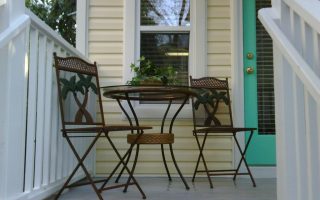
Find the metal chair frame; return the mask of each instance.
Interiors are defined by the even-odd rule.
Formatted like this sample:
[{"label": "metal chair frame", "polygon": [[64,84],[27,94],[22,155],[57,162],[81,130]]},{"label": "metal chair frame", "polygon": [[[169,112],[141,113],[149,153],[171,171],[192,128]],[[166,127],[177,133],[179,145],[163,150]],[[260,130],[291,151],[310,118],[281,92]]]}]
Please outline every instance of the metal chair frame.
[{"label": "metal chair frame", "polygon": [[[255,128],[242,128],[234,127],[233,124],[231,107],[229,90],[228,83],[228,79],[222,80],[217,79],[213,77],[205,77],[197,79],[193,79],[190,75],[190,83],[191,87],[207,89],[208,90],[222,90],[226,92],[226,97],[229,102],[227,107],[229,112],[230,121],[230,125],[222,125],[218,124],[210,125],[204,125],[198,126],[196,121],[195,110],[195,102],[194,97],[192,98],[193,116],[193,120],[194,126],[193,135],[195,136],[198,148],[199,148],[199,153],[196,166],[192,178],[192,182],[194,182],[197,173],[206,173],[209,182],[210,188],[213,188],[213,184],[211,178],[213,176],[233,175],[233,179],[235,182],[237,175],[249,175],[253,185],[253,187],[256,187],[256,184],[249,167],[247,162],[245,158],[246,153],[252,138]],[[223,170],[209,170],[203,153],[208,136],[216,137],[223,136],[232,136],[235,142],[241,156],[241,158],[236,168],[237,169]],[[242,149],[238,140],[237,135],[241,132],[250,132],[248,140],[245,144],[244,148]],[[242,162],[243,162],[247,171],[246,173],[241,173],[239,172]],[[198,170],[200,161],[201,160],[204,166],[204,170]],[[201,144],[199,136],[204,136]],[[215,112],[211,114],[216,114]]]},{"label": "metal chair frame", "polygon": [[[149,129],[153,127],[125,125],[106,125],[104,117],[100,89],[98,73],[96,62],[92,64],[85,61],[77,57],[59,57],[54,53],[55,66],[56,72],[57,84],[62,124],[62,130],[61,128],[62,135],[66,140],[76,158],[78,163],[62,187],[55,196],[57,200],[66,188],[69,188],[86,185],[91,185],[97,196],[100,200],[104,199],[101,195],[102,191],[122,187],[128,187],[128,185],[136,185],[144,200],[147,197],[136,180],[133,175],[133,172],[127,167],[127,163],[123,160],[126,158],[121,156],[109,135],[110,132],[133,131],[143,132],[144,129]],[[98,98],[99,107],[101,122],[96,122],[92,120],[80,121],[76,119],[73,121],[67,121],[64,116],[64,107],[62,93],[62,87],[60,73],[62,71],[75,73],[94,77],[96,81],[95,85],[97,89],[96,93]],[[124,184],[118,184],[106,187],[103,184],[103,187],[97,188],[96,183],[105,182],[105,179],[96,181],[93,180],[84,163],[84,161],[100,137],[105,137],[120,161],[119,164],[122,164],[124,169],[128,172],[131,181]],[[80,156],[71,140],[74,137],[89,137],[93,138],[84,154]],[[69,184],[77,171],[81,167],[85,174],[85,178],[87,181],[83,182],[83,180],[72,184]],[[87,112],[81,105],[79,109],[82,116]],[[81,128],[74,128],[75,124],[81,126]]]}]

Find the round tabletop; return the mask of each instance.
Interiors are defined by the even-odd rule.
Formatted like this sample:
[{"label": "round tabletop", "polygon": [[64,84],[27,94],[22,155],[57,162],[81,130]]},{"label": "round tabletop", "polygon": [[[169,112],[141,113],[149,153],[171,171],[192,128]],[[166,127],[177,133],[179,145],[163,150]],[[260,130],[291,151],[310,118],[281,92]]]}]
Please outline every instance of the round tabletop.
[{"label": "round tabletop", "polygon": [[135,100],[159,101],[166,100],[178,100],[186,98],[190,96],[196,95],[196,91],[195,88],[193,88],[186,86],[148,86],[142,85],[144,86],[121,85],[117,85],[119,86],[112,86],[102,87],[103,91],[103,96],[107,97],[108,98],[126,100],[126,99]]}]

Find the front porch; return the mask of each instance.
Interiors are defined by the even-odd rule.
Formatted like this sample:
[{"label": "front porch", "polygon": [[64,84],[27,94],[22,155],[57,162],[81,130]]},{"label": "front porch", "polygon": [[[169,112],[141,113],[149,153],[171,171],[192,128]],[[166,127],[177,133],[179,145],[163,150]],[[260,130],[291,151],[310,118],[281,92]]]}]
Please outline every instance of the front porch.
[{"label": "front porch", "polygon": [[[61,134],[61,120],[58,113],[57,88],[54,78],[52,53],[56,52],[62,56],[75,56],[98,61],[104,79],[101,85],[122,84],[124,79],[129,61],[125,59],[123,46],[126,33],[123,29],[123,3],[131,0],[122,1],[114,0],[91,0],[95,13],[90,19],[94,23],[88,27],[79,23],[79,29],[84,28],[85,37],[79,38],[76,50],[34,15],[26,11],[22,0],[0,0],[0,81],[0,90],[2,94],[0,101],[0,200],[51,200],[50,196],[59,190],[77,162]],[[320,2],[315,0],[273,0],[273,8],[263,9],[259,15],[261,21],[273,39],[275,87],[277,154],[277,178],[264,179],[260,177],[264,173],[254,174],[258,186],[253,188],[249,178],[240,178],[234,183],[230,177],[213,178],[214,189],[210,189],[206,178],[199,178],[192,184],[190,177],[195,164],[189,161],[190,157],[194,160],[198,154],[191,131],[191,122],[179,121],[177,135],[180,140],[176,144],[181,156],[181,167],[191,188],[188,192],[179,179],[175,177],[171,183],[159,173],[160,163],[151,148],[150,154],[145,157],[146,170],[141,168],[137,170],[136,176],[146,194],[148,199],[199,199],[276,200],[319,200],[320,175],[319,171],[320,113],[320,12]],[[194,49],[212,44],[212,49],[203,51],[193,50],[201,56],[208,54],[208,62],[193,66],[208,66],[208,76],[232,77],[234,84],[232,89],[233,95],[241,100],[234,113],[240,124],[244,125],[243,114],[243,79],[244,67],[241,23],[231,22],[233,31],[229,31],[228,18],[224,17],[225,0],[210,0],[212,16],[207,17],[214,27],[207,30],[209,39],[204,46],[197,42]],[[89,155],[86,165],[91,173],[97,178],[104,177],[118,160],[113,156],[103,142],[98,142],[97,151]],[[233,155],[233,141],[228,138],[217,141],[210,151],[219,154],[210,161],[213,167],[224,168],[234,166],[234,162],[240,159]],[[67,190],[60,199],[97,199],[90,185]],[[134,186],[130,186],[128,192],[124,194],[119,188],[101,193],[105,199],[142,199]],[[122,119],[121,112],[114,102],[105,100],[108,120],[115,123]],[[231,4],[226,7],[232,11],[234,20],[240,18],[242,1],[230,0]],[[88,143],[88,139],[77,141],[76,147],[84,151]],[[107,4],[104,9],[114,12],[104,12],[100,10],[100,4]],[[78,172],[75,179],[79,180],[84,177],[84,173]],[[116,138],[119,143],[126,144],[123,138]],[[216,22],[223,26],[216,30]],[[181,134],[187,132],[191,134],[187,137]],[[195,75],[201,70],[195,67]],[[88,34],[88,29],[97,31]],[[148,121],[149,125],[154,125],[153,121]],[[220,68],[224,64],[229,68]],[[198,12],[201,19],[203,13]],[[84,11],[89,12],[85,5]],[[92,111],[96,107],[92,104]],[[123,145],[122,150],[128,147]]]},{"label": "front porch", "polygon": [[[174,178],[172,182],[168,182],[167,178],[145,177],[136,177],[146,194],[147,199],[154,200],[196,200],[194,199],[203,200],[258,200],[276,200],[276,179],[271,178],[269,179],[256,179],[257,187],[253,188],[249,178],[239,178],[235,183],[230,178],[214,178],[214,188],[210,189],[206,178],[198,178],[195,182],[191,184],[191,179],[187,177],[187,182],[190,183],[190,189],[188,192],[183,186],[179,178]],[[60,199],[63,200],[78,200],[97,199],[90,185],[69,190],[62,195]],[[126,194],[120,189],[111,190],[103,192],[103,198],[110,200],[117,200],[122,199],[131,200],[141,199],[141,195],[135,187],[131,186]],[[53,198],[49,198],[45,200],[53,200]]]}]

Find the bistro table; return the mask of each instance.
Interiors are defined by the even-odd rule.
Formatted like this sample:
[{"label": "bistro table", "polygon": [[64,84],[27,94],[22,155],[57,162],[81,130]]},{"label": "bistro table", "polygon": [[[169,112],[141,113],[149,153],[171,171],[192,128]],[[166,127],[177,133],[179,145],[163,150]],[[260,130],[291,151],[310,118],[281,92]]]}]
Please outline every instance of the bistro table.
[{"label": "bistro table", "polygon": [[[160,134],[164,134],[165,122],[167,119],[170,123],[169,128],[169,134],[173,134],[172,131],[174,122],[180,112],[191,96],[195,96],[197,94],[196,89],[186,86],[139,86],[123,85],[114,86],[102,87],[104,97],[105,97],[117,100],[120,107],[131,125],[139,126],[139,119],[133,106],[131,101],[138,101],[167,102],[167,109],[166,109],[162,119],[161,128]],[[187,190],[190,189],[180,170],[175,158],[172,143],[170,143],[169,147],[173,163],[177,171]],[[123,157],[124,160],[126,156],[127,162],[128,162],[130,158],[131,152],[134,145],[138,146],[137,147],[136,154],[136,158],[134,162],[133,167],[131,172],[134,173],[134,170],[139,150],[139,144],[134,143],[129,149]],[[161,149],[162,157],[169,180],[171,181],[171,177],[167,165],[164,150],[164,146],[165,145],[161,144]],[[170,109],[173,102],[180,104],[178,108],[171,119],[168,119],[168,113]],[[137,132],[135,142],[137,142],[140,137],[145,133],[141,132]],[[125,109],[121,102],[122,101],[126,101],[129,108]],[[111,175],[113,175],[120,165],[119,163],[118,165],[114,170]],[[130,111],[133,117],[133,121],[128,113],[128,109]],[[122,169],[117,179],[118,181],[123,171]],[[130,181],[130,177],[128,181]]]}]

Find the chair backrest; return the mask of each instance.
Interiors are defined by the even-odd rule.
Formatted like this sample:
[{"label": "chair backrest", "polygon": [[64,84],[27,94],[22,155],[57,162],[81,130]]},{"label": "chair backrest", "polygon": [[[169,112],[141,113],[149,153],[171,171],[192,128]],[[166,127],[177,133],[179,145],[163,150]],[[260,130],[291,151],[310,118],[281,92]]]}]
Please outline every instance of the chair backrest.
[{"label": "chair backrest", "polygon": [[233,127],[232,114],[231,110],[230,97],[228,83],[228,79],[222,80],[212,77],[205,77],[197,79],[193,79],[190,75],[190,84],[192,87],[199,88],[199,90],[197,90],[198,96],[192,98],[193,117],[194,123],[194,128],[199,127]]},{"label": "chair backrest", "polygon": [[[88,126],[97,125],[104,126],[105,121],[104,120],[98,73],[96,62],[91,64],[77,57],[58,57],[55,52],[54,55],[55,65],[59,100],[62,123],[63,129],[68,128],[65,126],[78,125]],[[97,113],[101,115],[99,118]],[[99,105],[96,105],[97,100]],[[98,110],[95,108],[98,107]]]}]

